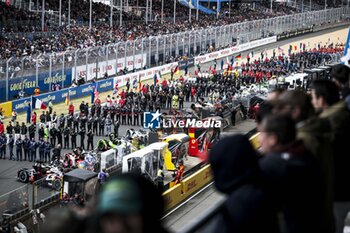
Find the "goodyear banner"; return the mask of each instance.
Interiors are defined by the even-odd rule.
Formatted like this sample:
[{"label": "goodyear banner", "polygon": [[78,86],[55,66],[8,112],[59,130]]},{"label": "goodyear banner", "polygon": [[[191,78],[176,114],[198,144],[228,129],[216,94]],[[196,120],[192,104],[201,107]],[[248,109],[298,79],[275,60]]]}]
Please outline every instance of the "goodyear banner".
[{"label": "goodyear banner", "polygon": [[[70,88],[58,91],[51,92],[37,96],[35,96],[46,104],[51,100],[53,104],[64,102],[66,98],[68,91],[70,92],[70,98],[72,100],[84,97],[89,96],[93,93],[93,87],[97,88],[98,92],[103,92],[108,91],[113,89],[113,79],[108,79],[100,81],[95,83],[91,83],[82,85],[77,87]],[[14,100],[11,108],[16,110],[19,113],[25,112],[28,104],[31,100],[30,96],[27,98],[23,98],[18,100]]]},{"label": "goodyear banner", "polygon": [[7,117],[11,116],[12,110],[12,103],[10,100],[9,102],[1,103],[0,104],[0,112],[2,112],[3,116]]},{"label": "goodyear banner", "polygon": [[[36,77],[35,75],[18,78],[10,79],[9,82],[9,99],[14,99],[18,98],[19,91],[23,90],[25,93],[25,95],[30,95],[34,93],[34,89],[38,86],[42,92],[50,91],[51,85],[58,83],[62,86],[62,82],[65,88],[66,87],[70,86],[72,81],[72,71],[73,70],[69,69],[64,70],[64,75],[62,75],[62,70],[56,71],[52,71],[50,78],[49,72],[38,74],[38,83],[36,83]],[[6,93],[6,85],[1,85],[1,93]],[[6,94],[0,94],[0,101],[5,101]],[[5,79],[3,82],[6,83]]]}]

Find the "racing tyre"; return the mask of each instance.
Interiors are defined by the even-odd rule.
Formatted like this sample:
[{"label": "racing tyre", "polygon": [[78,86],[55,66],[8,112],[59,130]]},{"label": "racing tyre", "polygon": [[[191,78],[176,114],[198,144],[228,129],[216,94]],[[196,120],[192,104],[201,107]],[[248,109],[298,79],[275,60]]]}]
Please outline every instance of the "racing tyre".
[{"label": "racing tyre", "polygon": [[28,174],[25,170],[21,170],[20,172],[19,170],[18,176],[18,180],[23,183],[28,183],[29,179],[29,175]]},{"label": "racing tyre", "polygon": [[53,181],[53,188],[57,191],[59,191],[61,188],[61,181],[60,180],[57,180]]}]

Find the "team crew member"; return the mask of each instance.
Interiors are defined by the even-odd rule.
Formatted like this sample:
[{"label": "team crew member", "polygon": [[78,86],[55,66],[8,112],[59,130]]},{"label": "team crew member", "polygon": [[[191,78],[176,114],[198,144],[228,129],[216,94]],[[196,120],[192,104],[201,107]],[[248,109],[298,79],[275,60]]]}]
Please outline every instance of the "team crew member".
[{"label": "team crew member", "polygon": [[20,132],[21,130],[21,137],[23,141],[27,133],[28,129],[24,122],[22,122],[21,128]]},{"label": "team crew member", "polygon": [[39,150],[39,159],[40,161],[44,161],[45,152],[45,148],[46,146],[44,141],[43,138],[40,138],[39,141],[39,146],[38,144]]},{"label": "team crew member", "polygon": [[112,122],[110,115],[108,114],[105,122],[106,126],[106,135],[104,136],[109,136],[111,132]]},{"label": "team crew member", "polygon": [[91,129],[90,129],[87,134],[87,144],[88,142],[87,146],[87,150],[89,150],[90,146],[92,151],[93,149],[93,139],[94,135]]},{"label": "team crew member", "polygon": [[79,133],[81,141],[80,145],[83,150],[85,148],[84,143],[85,136],[86,132],[84,127],[82,127]]},{"label": "team crew member", "polygon": [[22,146],[23,142],[21,138],[19,137],[16,141],[16,158],[17,156],[16,160],[18,161],[22,161]]},{"label": "team crew member", "polygon": [[37,144],[34,139],[35,138],[32,138],[29,144],[30,154],[30,156],[29,161],[32,162],[36,160],[36,150]]},{"label": "team crew member", "polygon": [[33,122],[29,127],[29,138],[32,139],[30,138],[35,138],[35,134],[36,128]]},{"label": "team crew member", "polygon": [[66,126],[63,131],[64,139],[64,148],[67,149],[69,148],[69,139],[70,131],[68,127],[69,126]]},{"label": "team crew member", "polygon": [[99,120],[99,136],[103,136],[104,134],[105,120],[105,119],[102,115]]},{"label": "team crew member", "polygon": [[98,133],[98,127],[99,119],[97,115],[93,118],[93,132],[96,136]]},{"label": "team crew member", "polygon": [[29,160],[30,154],[29,147],[30,141],[26,135],[23,141],[23,145],[24,157],[25,162],[28,158]]},{"label": "team crew member", "polygon": [[8,141],[9,147],[10,156],[9,160],[14,160],[13,148],[14,146],[14,140],[12,134],[10,134],[9,137],[9,143]]},{"label": "team crew member", "polygon": [[6,136],[3,134],[1,134],[0,137],[0,159],[6,159]]},{"label": "team crew member", "polygon": [[45,162],[49,162],[51,157],[50,158],[50,154],[52,147],[52,146],[49,141],[46,141],[45,144],[45,156],[44,158]]},{"label": "team crew member", "polygon": [[73,128],[70,130],[71,142],[71,148],[73,148],[73,149],[77,147],[76,142],[77,133]]}]

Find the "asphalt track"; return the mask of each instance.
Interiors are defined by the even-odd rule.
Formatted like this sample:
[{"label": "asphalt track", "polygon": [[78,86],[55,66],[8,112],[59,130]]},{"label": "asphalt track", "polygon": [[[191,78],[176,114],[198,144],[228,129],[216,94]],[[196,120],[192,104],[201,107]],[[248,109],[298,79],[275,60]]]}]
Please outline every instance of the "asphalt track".
[{"label": "asphalt track", "polygon": [[[346,39],[347,31],[347,27],[344,26],[325,30],[281,41],[263,47],[255,48],[253,51],[255,55],[254,58],[260,56],[260,52],[264,49],[266,49],[270,57],[272,54],[272,49],[276,49],[276,53],[278,47],[280,47],[287,51],[290,44],[298,44],[301,42],[311,41],[310,46],[313,47],[313,44],[316,44],[320,42],[324,43],[328,43],[328,38],[333,38],[332,42],[338,42],[337,37],[339,37],[339,41],[344,42]],[[20,162],[5,160],[0,160],[0,196],[1,196],[23,186],[23,184],[16,181],[16,175],[18,170],[23,167],[31,167],[33,163],[27,162]],[[174,223],[169,223],[170,229],[181,229],[176,226],[184,226],[185,224],[179,219]],[[120,134],[124,136],[126,130],[131,127],[125,126],[121,126],[119,130]],[[212,63],[201,64],[202,70],[208,70],[210,65],[214,64]],[[241,54],[244,62],[247,53],[252,51],[248,51]],[[236,133],[244,133],[245,130],[236,129]],[[203,206],[202,211],[205,210],[205,201],[203,201]],[[192,73],[194,72],[194,67],[188,70]],[[100,139],[103,137],[95,137],[95,141]],[[79,146],[80,139],[78,135],[77,140]],[[195,198],[191,200],[194,202],[199,202]],[[182,218],[186,223],[186,215]],[[172,216],[168,216],[167,221],[172,218]],[[220,61],[218,61],[218,67],[220,67]],[[112,90],[111,92],[102,94],[112,94]],[[64,153],[70,150],[63,150]],[[222,59],[226,62],[226,57]],[[178,217],[182,214],[177,213]],[[7,159],[9,156],[7,154]]]}]

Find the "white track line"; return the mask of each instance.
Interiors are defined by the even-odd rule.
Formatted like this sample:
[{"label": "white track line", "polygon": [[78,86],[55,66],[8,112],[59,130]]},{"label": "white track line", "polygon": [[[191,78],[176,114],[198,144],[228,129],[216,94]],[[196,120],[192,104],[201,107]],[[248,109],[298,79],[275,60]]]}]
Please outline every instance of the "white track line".
[{"label": "white track line", "polygon": [[187,199],[174,209],[161,218],[161,220],[163,220],[173,213],[179,209],[184,205],[195,197],[202,192],[212,185],[215,182],[210,182],[210,183],[201,189],[189,198]]}]

